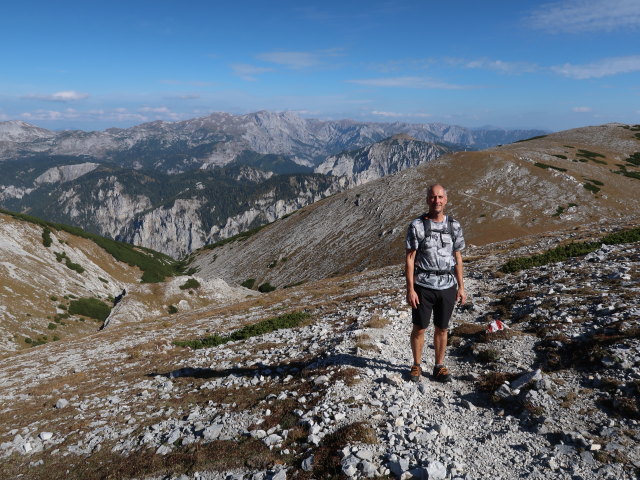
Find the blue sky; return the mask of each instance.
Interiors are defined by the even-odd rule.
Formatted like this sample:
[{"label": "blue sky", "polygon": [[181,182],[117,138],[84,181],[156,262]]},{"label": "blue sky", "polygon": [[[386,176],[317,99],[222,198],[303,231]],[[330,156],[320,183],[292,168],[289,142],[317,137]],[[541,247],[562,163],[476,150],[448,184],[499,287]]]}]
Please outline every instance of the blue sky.
[{"label": "blue sky", "polygon": [[558,130],[610,122],[640,123],[640,0],[490,1],[323,1],[136,1],[26,1],[5,3],[0,21],[0,120],[21,120],[51,129],[79,128],[85,130],[124,127],[155,120],[177,121],[221,111],[239,114],[260,110],[295,111],[304,117],[366,121],[441,122],[471,127],[490,125],[507,128],[540,128]]}]

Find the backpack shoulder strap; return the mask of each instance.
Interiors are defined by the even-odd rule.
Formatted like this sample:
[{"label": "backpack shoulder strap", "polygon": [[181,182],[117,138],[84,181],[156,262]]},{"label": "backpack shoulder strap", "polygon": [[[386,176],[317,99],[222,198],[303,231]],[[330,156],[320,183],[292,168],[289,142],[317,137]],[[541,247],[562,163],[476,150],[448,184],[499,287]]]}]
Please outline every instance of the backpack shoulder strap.
[{"label": "backpack shoulder strap", "polygon": [[431,232],[431,223],[425,213],[425,215],[420,216],[423,224],[424,231],[424,235],[423,239],[419,242],[419,246],[418,249],[419,251],[422,247],[423,243],[424,243]]}]

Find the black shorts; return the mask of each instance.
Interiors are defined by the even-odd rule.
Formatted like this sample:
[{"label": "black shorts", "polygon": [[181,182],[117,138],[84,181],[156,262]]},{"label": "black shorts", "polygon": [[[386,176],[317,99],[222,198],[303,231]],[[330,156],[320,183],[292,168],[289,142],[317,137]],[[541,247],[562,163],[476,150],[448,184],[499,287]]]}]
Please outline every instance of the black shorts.
[{"label": "black shorts", "polygon": [[432,312],[434,317],[434,325],[441,329],[448,329],[450,319],[455,305],[457,293],[457,287],[456,285],[444,290],[438,290],[426,288],[416,284],[414,287],[419,299],[419,304],[417,309],[412,309],[412,323],[423,329],[428,328]]}]

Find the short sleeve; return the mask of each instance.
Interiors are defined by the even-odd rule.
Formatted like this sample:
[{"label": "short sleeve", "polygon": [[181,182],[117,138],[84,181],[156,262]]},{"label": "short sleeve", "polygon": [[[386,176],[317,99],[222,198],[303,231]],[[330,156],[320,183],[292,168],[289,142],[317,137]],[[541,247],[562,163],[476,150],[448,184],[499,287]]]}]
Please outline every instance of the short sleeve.
[{"label": "short sleeve", "polygon": [[419,246],[419,241],[417,236],[417,232],[414,224],[412,222],[408,228],[406,238],[406,250],[417,250]]},{"label": "short sleeve", "polygon": [[461,251],[466,247],[463,233],[463,229],[458,221],[453,221],[453,234],[454,240],[453,251]]}]

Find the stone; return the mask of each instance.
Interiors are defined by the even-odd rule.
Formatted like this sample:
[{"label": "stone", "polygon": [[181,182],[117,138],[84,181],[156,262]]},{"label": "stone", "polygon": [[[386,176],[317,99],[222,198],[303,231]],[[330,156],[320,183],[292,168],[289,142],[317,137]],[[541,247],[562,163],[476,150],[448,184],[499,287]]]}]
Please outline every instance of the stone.
[{"label": "stone", "polygon": [[313,469],[313,465],[314,455],[310,455],[309,457],[305,458],[302,462],[301,466],[304,471],[309,472]]},{"label": "stone", "polygon": [[372,478],[377,476],[377,470],[375,466],[372,462],[365,460],[361,462],[361,471],[363,476],[367,478]]},{"label": "stone", "polygon": [[271,480],[285,480],[287,479],[287,475],[286,470],[282,469],[278,471],[274,473],[274,474],[271,478]]},{"label": "stone", "polygon": [[204,439],[209,441],[217,439],[221,433],[223,428],[223,424],[214,424],[205,428],[202,433]]},{"label": "stone", "polygon": [[46,441],[51,439],[53,437],[53,433],[51,432],[42,432],[39,434],[39,438],[43,441]]},{"label": "stone", "polygon": [[442,463],[438,461],[433,461],[428,464],[427,468],[428,480],[443,480],[446,478],[447,472],[446,466]]},{"label": "stone", "polygon": [[540,369],[525,374],[510,383],[510,388],[513,390],[520,389],[522,388],[531,382],[534,382],[542,379],[542,373]]},{"label": "stone", "polygon": [[55,408],[60,409],[64,408],[69,405],[69,401],[65,399],[62,398],[56,401]]}]

